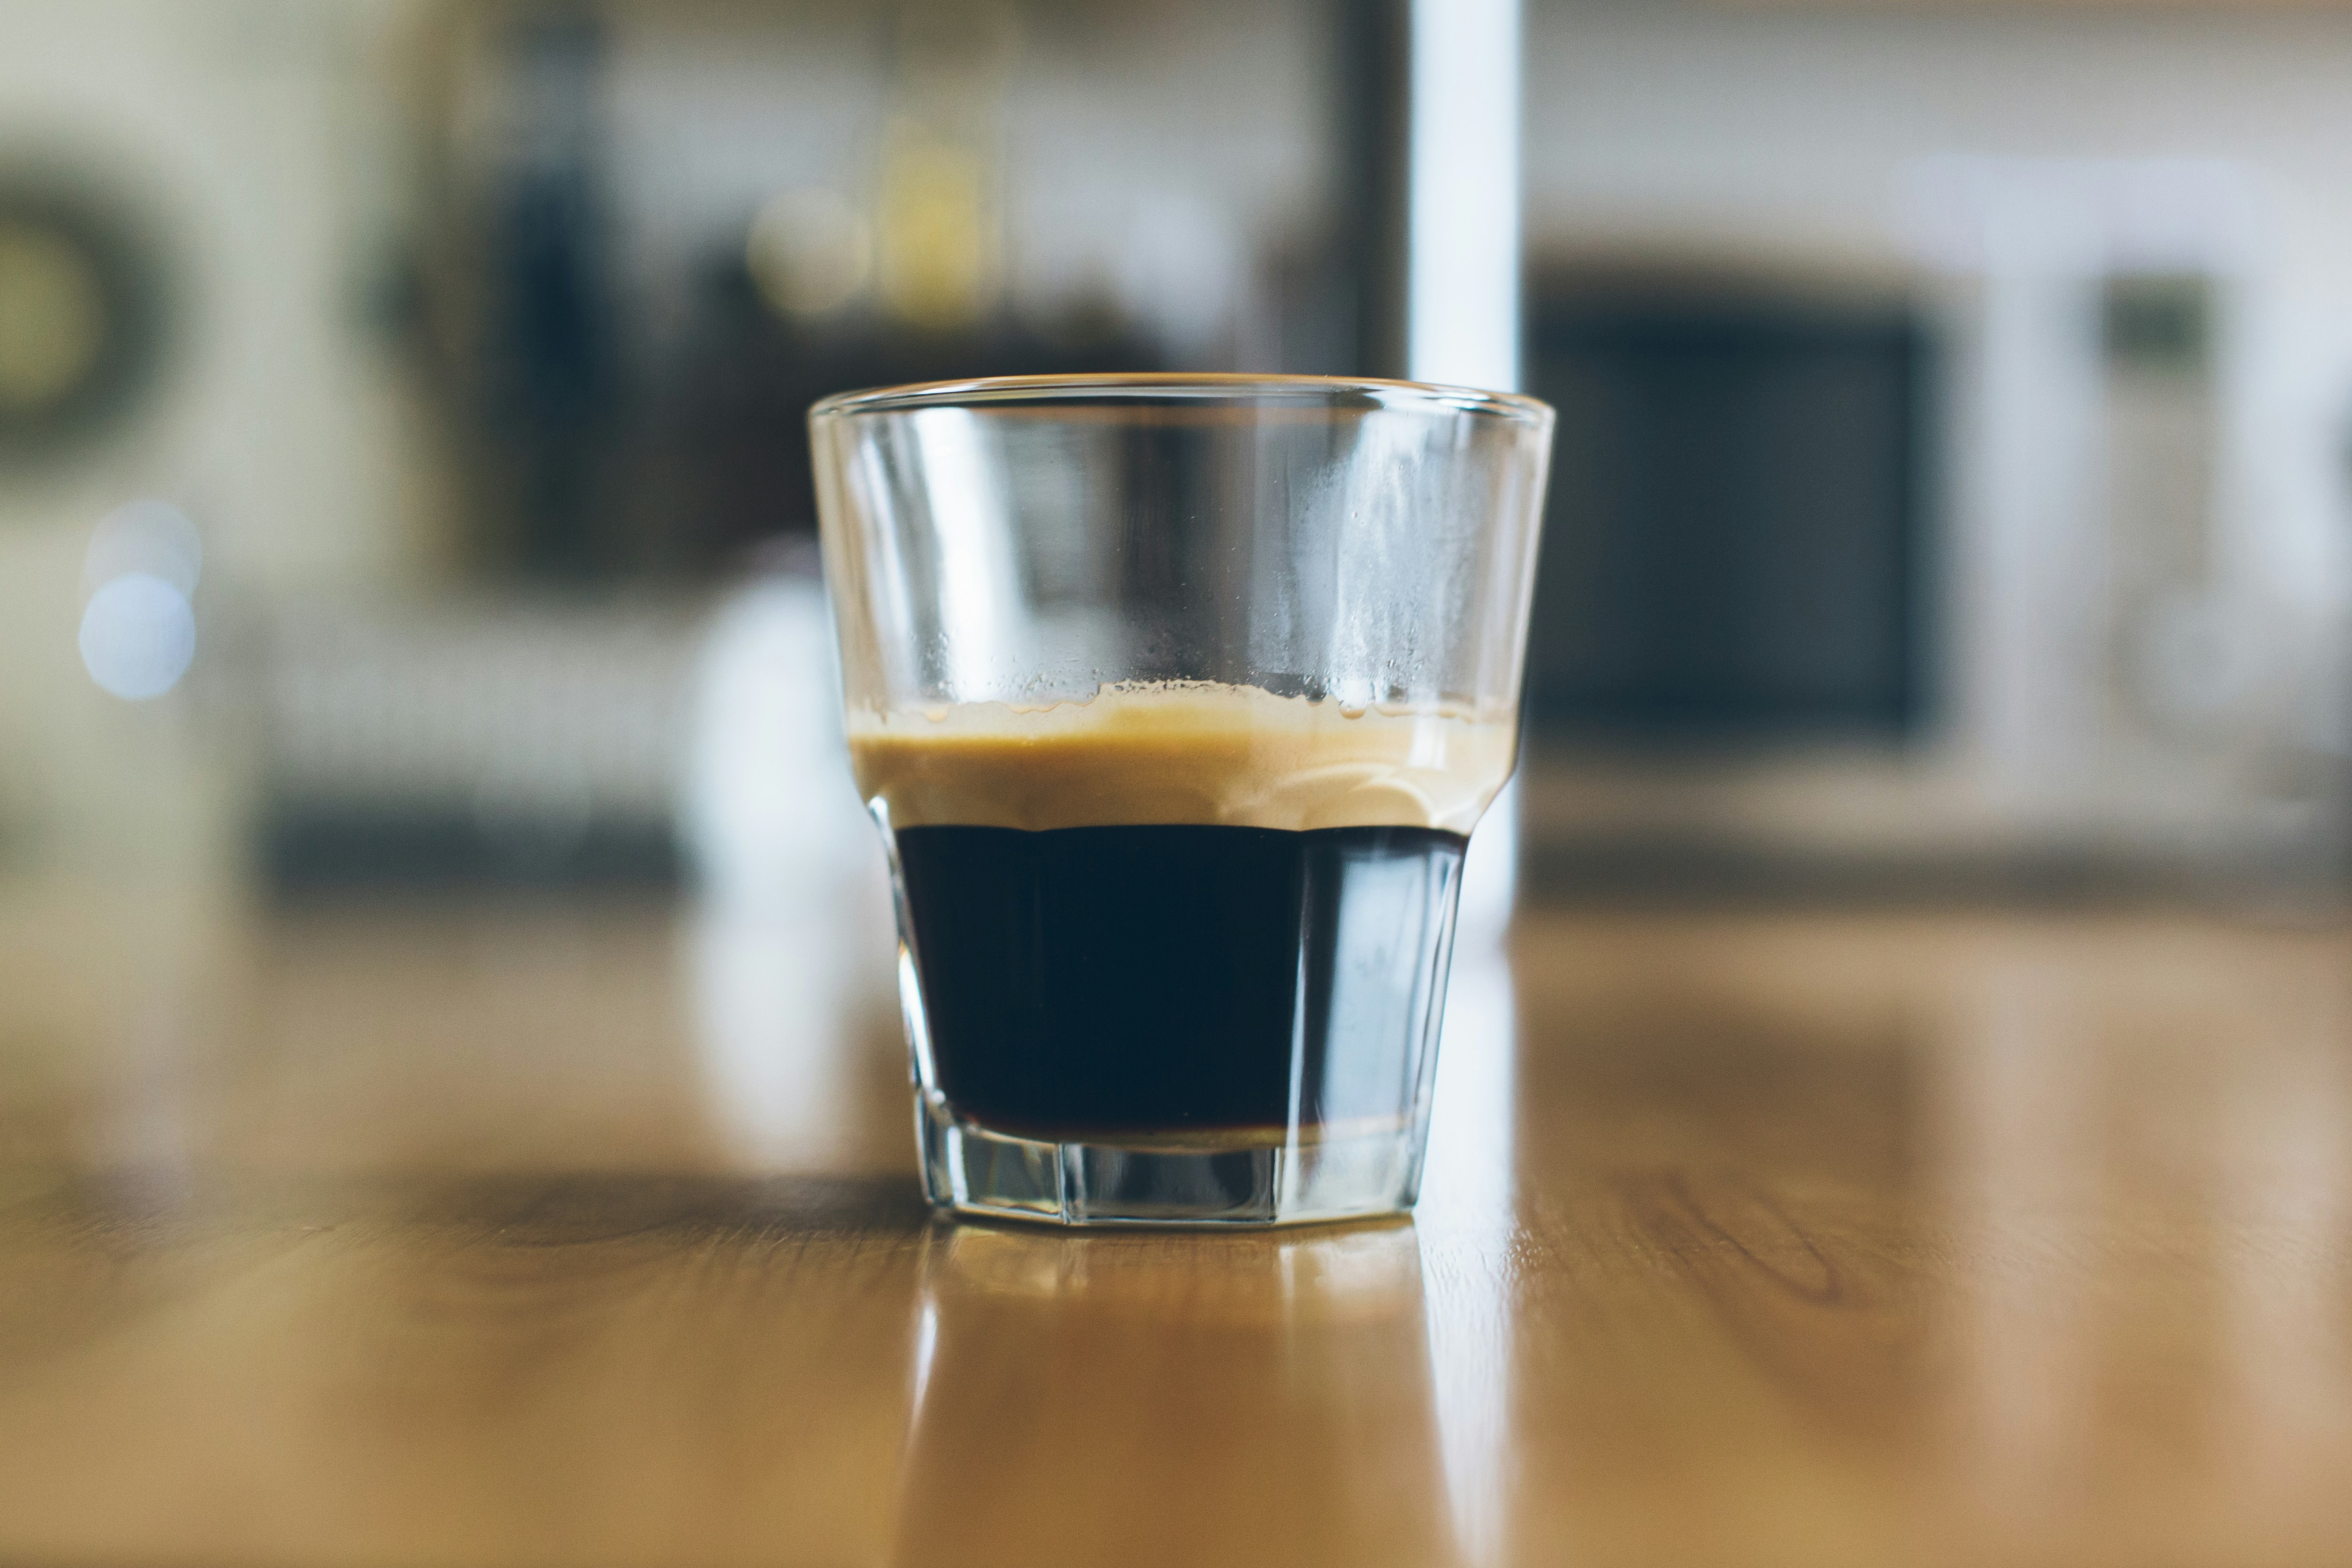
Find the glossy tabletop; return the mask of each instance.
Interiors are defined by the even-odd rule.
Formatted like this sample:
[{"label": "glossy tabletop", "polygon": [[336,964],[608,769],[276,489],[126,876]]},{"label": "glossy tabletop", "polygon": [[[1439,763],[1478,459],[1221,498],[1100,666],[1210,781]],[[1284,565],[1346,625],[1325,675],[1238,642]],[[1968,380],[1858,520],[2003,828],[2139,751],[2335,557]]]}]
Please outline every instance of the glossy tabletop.
[{"label": "glossy tabletop", "polygon": [[2188,915],[1526,914],[1507,960],[1471,955],[1458,971],[1426,1197],[1413,1222],[1248,1235],[1076,1234],[934,1223],[918,1196],[896,1026],[856,951],[820,927],[647,906],[170,907],[68,886],[13,891],[0,908],[0,1560],[36,1563],[856,1563],[2318,1564],[2352,1561],[2352,947],[2343,927],[2265,925]]}]

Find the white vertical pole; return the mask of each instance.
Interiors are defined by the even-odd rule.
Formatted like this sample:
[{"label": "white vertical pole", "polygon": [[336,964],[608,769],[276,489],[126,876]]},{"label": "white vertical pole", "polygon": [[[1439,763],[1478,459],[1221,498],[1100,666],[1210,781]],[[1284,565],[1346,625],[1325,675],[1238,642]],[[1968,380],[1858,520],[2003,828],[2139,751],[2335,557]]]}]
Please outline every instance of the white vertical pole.
[{"label": "white vertical pole", "polygon": [[[1507,1553],[1509,1391],[1513,1352],[1507,1250],[1512,1228],[1515,1000],[1502,947],[1515,892],[1518,812],[1516,783],[1498,799],[1474,836],[1465,871],[1454,969],[1433,1103],[1421,1235],[1426,1316],[1442,1455],[1457,1544],[1470,1563],[1497,1563]],[[1519,0],[1411,0],[1406,227],[1406,372],[1412,379],[1514,391],[1519,379],[1520,280],[1521,13]]]},{"label": "white vertical pole", "polygon": [[[1515,391],[1520,370],[1520,263],[1521,16],[1518,0],[1412,0],[1406,234],[1407,375],[1415,380]],[[1502,941],[1514,899],[1518,841],[1518,791],[1515,783],[1495,804],[1475,836],[1465,877],[1458,945],[1466,958],[1494,948]]]},{"label": "white vertical pole", "polygon": [[1521,22],[1518,0],[1414,0],[1412,5],[1407,218],[1407,373],[1413,379],[1512,391],[1519,375]]}]

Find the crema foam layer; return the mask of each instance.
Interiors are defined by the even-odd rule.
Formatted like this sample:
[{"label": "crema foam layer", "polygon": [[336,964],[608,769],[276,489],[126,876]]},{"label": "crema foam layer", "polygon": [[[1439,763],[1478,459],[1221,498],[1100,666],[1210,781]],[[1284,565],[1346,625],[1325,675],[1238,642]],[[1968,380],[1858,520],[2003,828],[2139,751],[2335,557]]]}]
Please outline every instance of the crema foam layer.
[{"label": "crema foam layer", "polygon": [[1030,707],[989,702],[890,711],[852,710],[847,740],[861,794],[883,807],[892,826],[989,826],[1028,830],[1158,824],[1235,825],[1295,831],[1374,826],[1428,828],[1466,834],[1509,775],[1516,758],[1516,726],[1507,719],[1436,709],[1363,708],[1276,695],[1256,687],[1190,683],[1104,686],[1091,699]]}]

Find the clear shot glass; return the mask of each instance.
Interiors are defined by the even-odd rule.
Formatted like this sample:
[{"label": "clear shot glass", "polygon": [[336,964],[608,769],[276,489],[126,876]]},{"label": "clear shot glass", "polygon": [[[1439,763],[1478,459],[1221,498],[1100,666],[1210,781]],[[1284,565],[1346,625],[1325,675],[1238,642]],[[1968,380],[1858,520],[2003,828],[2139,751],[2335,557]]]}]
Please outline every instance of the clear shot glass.
[{"label": "clear shot glass", "polygon": [[961,1213],[1091,1224],[1267,1225],[1398,1213],[1416,1199],[1466,836],[1516,765],[1520,681],[1552,413],[1533,399],[1411,383],[1285,377],[1115,376],[976,381],[838,395],[811,411],[825,570],[840,646],[847,737],[857,783],[891,852],[921,1166],[932,1202]]}]

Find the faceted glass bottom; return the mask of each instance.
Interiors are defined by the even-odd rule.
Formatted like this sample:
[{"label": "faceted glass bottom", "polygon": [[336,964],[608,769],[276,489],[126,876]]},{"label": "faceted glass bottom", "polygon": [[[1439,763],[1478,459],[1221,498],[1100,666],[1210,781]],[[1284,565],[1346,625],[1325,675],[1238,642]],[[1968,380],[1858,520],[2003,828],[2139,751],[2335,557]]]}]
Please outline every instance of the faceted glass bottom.
[{"label": "faceted glass bottom", "polygon": [[1407,1124],[1260,1145],[1190,1148],[1155,1142],[1151,1146],[1032,1140],[990,1132],[963,1120],[936,1095],[918,1092],[917,1127],[927,1189],[933,1205],[956,1213],[1075,1226],[1265,1227],[1395,1215],[1411,1209],[1419,1180],[1420,1130]]}]

